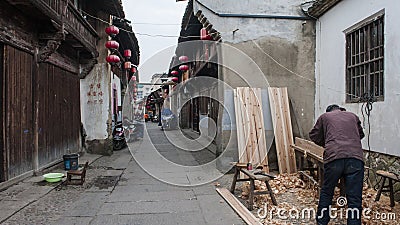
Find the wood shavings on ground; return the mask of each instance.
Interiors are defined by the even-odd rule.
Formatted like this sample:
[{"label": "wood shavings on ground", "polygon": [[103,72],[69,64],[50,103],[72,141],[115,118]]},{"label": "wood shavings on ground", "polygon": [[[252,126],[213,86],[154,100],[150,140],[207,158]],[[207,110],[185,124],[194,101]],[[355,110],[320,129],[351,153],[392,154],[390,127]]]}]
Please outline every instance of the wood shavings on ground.
[{"label": "wood shavings on ground", "polygon": [[[280,174],[274,179],[269,181],[278,203],[278,207],[273,205],[269,195],[260,195],[254,197],[254,210],[252,211],[255,215],[264,224],[277,224],[281,225],[288,224],[315,224],[315,218],[319,196],[317,188],[312,188],[299,178],[299,174]],[[396,202],[396,207],[390,208],[390,201],[388,197],[382,194],[380,201],[375,202],[376,190],[369,188],[365,185],[363,191],[363,202],[364,216],[362,216],[362,225],[369,225],[392,224],[400,224],[399,220],[400,214],[400,203]],[[346,224],[346,208],[340,207],[336,203],[340,195],[340,190],[336,187],[332,207],[337,209],[337,213],[336,218],[331,220],[330,225]],[[249,182],[244,182],[240,188],[239,197],[247,207],[250,188]],[[255,190],[266,190],[265,182],[255,181]]]}]

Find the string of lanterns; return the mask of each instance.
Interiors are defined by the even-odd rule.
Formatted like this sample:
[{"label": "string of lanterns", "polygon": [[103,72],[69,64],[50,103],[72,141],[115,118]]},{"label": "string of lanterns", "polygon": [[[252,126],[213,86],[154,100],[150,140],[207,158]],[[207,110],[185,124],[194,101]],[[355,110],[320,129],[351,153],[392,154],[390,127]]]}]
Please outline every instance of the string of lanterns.
[{"label": "string of lanterns", "polygon": [[[132,96],[134,101],[136,102],[137,92],[138,91],[137,86],[136,74],[137,70],[137,66],[133,64],[132,63],[132,62],[128,60],[132,57],[132,53],[130,49],[125,49],[123,52],[123,57],[125,57],[123,67],[127,73],[131,72],[133,74],[131,78],[132,86]],[[111,51],[111,54],[106,57],[106,61],[112,65],[115,65],[121,61],[120,57],[116,54],[115,54],[117,50],[118,52],[119,47],[119,43],[114,40],[110,40],[105,43],[105,47]],[[114,26],[110,26],[106,28],[105,29],[105,33],[107,33],[110,37],[114,38],[119,34],[119,30],[118,27]],[[128,74],[127,75],[129,78]]]}]

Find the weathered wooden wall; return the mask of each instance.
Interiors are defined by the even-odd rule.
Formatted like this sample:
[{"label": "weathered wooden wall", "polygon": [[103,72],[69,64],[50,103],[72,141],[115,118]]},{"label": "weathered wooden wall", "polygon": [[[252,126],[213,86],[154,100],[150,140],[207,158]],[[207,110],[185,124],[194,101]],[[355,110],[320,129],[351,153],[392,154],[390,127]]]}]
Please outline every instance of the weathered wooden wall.
[{"label": "weathered wooden wall", "polygon": [[[0,118],[3,122],[3,113],[4,115],[3,108],[3,97],[2,97],[4,92],[3,83],[4,83],[3,78],[4,80],[3,65],[4,46],[1,42],[0,44],[0,75],[1,73],[0,82],[0,91],[1,95],[0,100]],[[5,153],[4,148],[4,130],[3,123],[1,124],[0,133],[0,182],[4,181],[5,179],[4,172],[6,168],[5,167],[4,158]]]},{"label": "weathered wooden wall", "polygon": [[32,129],[33,125],[32,88],[32,69],[33,55],[6,45],[4,46],[3,83],[3,108],[4,156],[5,170],[4,178],[9,179],[17,176],[32,170],[32,153],[33,147],[32,143],[33,131]]},{"label": "weathered wooden wall", "polygon": [[[33,62],[34,60],[32,54],[4,44],[3,58],[1,59],[2,71],[1,87],[2,93],[1,105],[2,109],[1,113],[3,121],[2,128],[0,158],[0,182],[7,180],[30,171],[33,169],[32,161],[34,144],[34,99]],[[39,73],[38,77],[39,89],[37,93],[39,102],[39,114],[38,119],[39,129],[39,167],[42,167],[62,158],[63,154],[70,152],[78,152],[80,145],[79,141],[80,133],[80,123],[81,119],[80,110],[80,85],[78,75],[67,71],[49,63],[41,63],[39,67]]]},{"label": "weathered wooden wall", "polygon": [[50,64],[41,63],[39,73],[39,106],[39,167],[48,164],[58,159],[62,158],[63,154],[70,152],[77,152],[79,148],[80,122],[81,121],[80,108],[80,87],[79,79],[77,75]]}]

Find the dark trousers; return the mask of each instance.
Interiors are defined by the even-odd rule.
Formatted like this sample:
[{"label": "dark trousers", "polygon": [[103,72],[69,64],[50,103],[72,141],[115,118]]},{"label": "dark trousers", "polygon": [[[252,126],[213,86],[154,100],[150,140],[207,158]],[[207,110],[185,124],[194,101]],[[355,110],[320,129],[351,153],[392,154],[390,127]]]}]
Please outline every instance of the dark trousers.
[{"label": "dark trousers", "polygon": [[317,212],[317,221],[318,225],[324,225],[328,224],[330,217],[329,211],[333,196],[335,187],[342,176],[345,182],[345,190],[348,209],[358,209],[358,215],[350,211],[347,215],[343,213],[347,218],[347,225],[361,225],[362,205],[362,195],[364,171],[364,165],[363,161],[353,158],[346,158],[344,159],[337,159],[324,165],[324,179],[320,194],[320,197]]}]

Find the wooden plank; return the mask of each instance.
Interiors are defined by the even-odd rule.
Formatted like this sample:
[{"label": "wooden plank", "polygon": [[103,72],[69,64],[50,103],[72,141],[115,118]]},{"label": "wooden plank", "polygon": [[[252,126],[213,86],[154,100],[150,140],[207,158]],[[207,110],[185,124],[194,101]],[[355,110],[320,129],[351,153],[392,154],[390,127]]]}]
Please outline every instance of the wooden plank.
[{"label": "wooden plank", "polygon": [[268,88],[273,126],[274,126],[275,141],[277,153],[278,160],[278,164],[280,173],[292,173],[296,172],[295,156],[294,151],[291,147],[294,143],[293,142],[293,138],[288,99],[287,92],[287,88]]},{"label": "wooden plank", "polygon": [[297,171],[295,156],[295,152],[290,146],[294,144],[294,140],[293,133],[291,119],[290,110],[289,99],[286,86],[285,88],[281,88],[282,95],[282,99],[281,99],[283,107],[282,110],[283,110],[286,135],[285,148],[287,152],[288,158],[289,169],[290,173],[298,172]]},{"label": "wooden plank", "polygon": [[252,163],[255,165],[260,163],[261,162],[259,152],[258,145],[258,141],[256,125],[256,121],[255,114],[257,109],[255,109],[255,97],[254,90],[249,88],[245,89],[248,93],[248,115],[250,118],[250,139],[252,159]]},{"label": "wooden plank", "polygon": [[245,162],[250,162],[252,159],[251,139],[251,127],[250,118],[248,110],[248,92],[246,92],[246,88],[241,88],[241,98],[243,103],[243,107],[242,112],[244,125],[245,141],[246,148],[245,149],[246,153],[246,157],[247,161]]},{"label": "wooden plank", "polygon": [[263,165],[263,171],[265,172],[269,172],[268,155],[268,150],[266,145],[266,141],[264,125],[263,111],[261,95],[261,89],[259,88],[253,88],[254,94],[255,94],[254,105],[255,113],[254,115],[257,134],[257,143],[260,163]]},{"label": "wooden plank", "polygon": [[322,158],[323,156],[324,148],[310,141],[297,137],[295,137],[295,146],[299,147],[306,150],[308,152],[310,152]]},{"label": "wooden plank", "polygon": [[239,158],[239,162],[245,163],[244,156],[245,158],[245,145],[244,128],[242,120],[242,109],[241,104],[242,106],[241,99],[239,96],[239,90],[237,89],[235,90],[234,91],[234,99],[235,111],[236,123],[238,148]]},{"label": "wooden plank", "polygon": [[263,224],[242,204],[240,202],[230,191],[225,188],[217,188],[216,190],[224,199],[235,211],[248,225],[259,225]]},{"label": "wooden plank", "polygon": [[281,127],[281,123],[278,122],[280,118],[280,111],[278,107],[277,108],[277,104],[279,104],[278,92],[277,92],[276,88],[268,88],[268,89],[270,104],[271,113],[273,125],[275,138],[275,142],[277,154],[278,164],[280,174],[281,173],[285,173],[287,170],[286,163],[284,163],[285,158],[284,151],[284,147],[281,140],[283,135],[283,132]]},{"label": "wooden plank", "polygon": [[317,160],[317,162],[319,162],[323,163],[323,157],[313,153],[314,152],[310,152],[309,150],[302,147],[300,147],[295,145],[291,146],[297,151],[301,153],[306,157],[304,158],[311,158]]},{"label": "wooden plank", "polygon": [[255,167],[258,163],[264,165],[264,171],[268,171],[268,164],[266,143],[265,136],[263,116],[261,100],[261,89],[257,88],[239,87],[234,92],[234,99],[238,140],[239,158],[239,163],[243,163],[252,162]]}]

